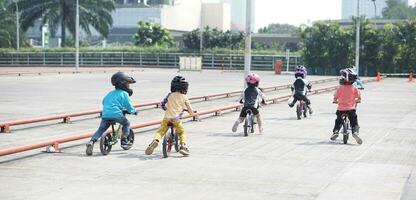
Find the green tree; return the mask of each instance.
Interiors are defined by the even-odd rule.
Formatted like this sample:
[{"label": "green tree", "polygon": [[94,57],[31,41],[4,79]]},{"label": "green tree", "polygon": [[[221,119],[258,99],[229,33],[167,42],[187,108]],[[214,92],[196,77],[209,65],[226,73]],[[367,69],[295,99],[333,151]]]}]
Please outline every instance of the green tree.
[{"label": "green tree", "polygon": [[412,17],[416,16],[416,12],[415,8],[413,8],[407,5],[406,2],[405,2],[401,0],[387,0],[386,5],[387,3],[387,7],[383,9],[382,13],[383,17],[383,18],[390,19],[408,19]]},{"label": "green tree", "polygon": [[140,46],[169,46],[174,44],[174,40],[170,32],[159,24],[147,22],[139,21],[136,33],[133,36],[133,38],[135,45]]},{"label": "green tree", "polygon": [[295,35],[299,35],[299,31],[300,31],[298,27],[289,24],[285,24],[273,23],[274,24],[269,24],[267,27],[261,28],[257,31],[260,33],[265,33],[284,34],[288,34],[293,36]]},{"label": "green tree", "polygon": [[[369,75],[375,75],[377,70],[381,64],[382,56],[382,50],[383,34],[383,29],[376,29],[373,25],[368,19],[361,17],[360,20],[360,74]],[[353,18],[353,25],[351,30],[355,37],[356,32],[355,25],[357,21],[357,18]],[[355,42],[353,42],[353,49],[355,49]]]},{"label": "green tree", "polygon": [[[62,46],[66,46],[66,32],[69,31],[75,37],[76,11],[76,0],[20,0],[18,4],[20,10],[22,11],[21,16],[21,27],[25,32],[30,27],[34,26],[35,22],[40,19],[42,24],[48,24],[52,35],[56,33],[59,27],[61,32]],[[113,22],[111,12],[115,10],[114,1],[112,0],[80,0],[79,4],[80,28],[89,35],[91,35],[91,31],[90,27],[92,27],[99,32],[102,36],[107,37]],[[13,6],[10,8],[14,10]]]},{"label": "green tree", "polygon": [[[283,34],[293,36],[299,36],[300,34],[300,28],[292,25],[287,24],[283,24],[273,23],[274,24],[270,24],[266,27],[259,29],[258,32],[262,34]],[[288,49],[293,52],[294,51],[298,51],[299,47],[297,43],[285,42],[254,42],[253,45],[253,49],[276,49],[282,51],[286,51],[284,50]]]},{"label": "green tree", "polygon": [[[243,33],[241,32],[226,31],[224,32],[217,29],[216,28],[212,29],[206,26],[203,32],[203,45],[204,49],[221,48],[228,48],[235,49],[241,47],[243,43],[245,37]],[[200,49],[200,32],[199,28],[185,34],[183,40],[185,47],[189,49],[196,50]]]},{"label": "green tree", "polygon": [[323,70],[323,71],[316,73],[327,74],[334,74],[339,69],[346,66],[350,65],[351,51],[351,44],[352,38],[351,31],[345,29],[341,29],[338,23],[333,22],[329,24],[321,23],[315,23],[312,27],[308,27],[304,29],[301,33],[302,43],[303,43],[302,56],[306,66]]},{"label": "green tree", "polygon": [[397,36],[397,40],[399,45],[399,58],[398,60],[399,72],[407,72],[411,70],[415,71],[416,67],[416,19],[412,19],[414,20],[407,20],[403,22],[398,24],[396,36]]},{"label": "green tree", "polygon": [[[9,9],[6,8],[9,6],[16,5],[11,1],[0,0],[0,48],[15,48],[17,40],[16,39],[16,14]],[[21,34],[20,35],[20,45],[23,46],[27,45],[26,39],[23,33]]]},{"label": "green tree", "polygon": [[385,36],[383,38],[382,36],[381,48],[381,52],[380,50],[381,56],[380,63],[377,67],[377,71],[386,72],[396,72],[395,65],[396,67],[396,62],[399,51],[399,45],[397,41],[396,42],[397,27],[390,23],[391,24],[386,24],[383,29],[381,34]]}]

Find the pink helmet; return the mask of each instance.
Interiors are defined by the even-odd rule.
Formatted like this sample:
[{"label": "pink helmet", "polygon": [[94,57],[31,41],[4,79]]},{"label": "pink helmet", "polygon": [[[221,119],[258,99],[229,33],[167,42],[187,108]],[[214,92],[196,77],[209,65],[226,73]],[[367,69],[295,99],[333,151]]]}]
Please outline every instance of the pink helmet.
[{"label": "pink helmet", "polygon": [[258,84],[260,80],[260,78],[257,74],[253,73],[249,73],[246,78],[245,81],[246,79],[247,84],[255,85],[259,85]]}]

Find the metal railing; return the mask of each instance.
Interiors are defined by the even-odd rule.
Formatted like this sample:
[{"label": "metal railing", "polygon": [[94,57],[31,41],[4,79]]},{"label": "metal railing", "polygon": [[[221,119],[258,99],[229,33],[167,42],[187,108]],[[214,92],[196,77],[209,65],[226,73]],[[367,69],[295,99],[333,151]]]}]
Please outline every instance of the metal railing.
[{"label": "metal railing", "polygon": [[[136,52],[81,52],[79,60],[80,65],[86,67],[109,66],[131,66],[171,68],[176,68],[179,64],[179,56],[202,56],[203,69],[242,70],[244,67],[244,54],[201,54],[179,53],[158,53]],[[75,60],[75,52],[21,52],[19,53],[0,53],[0,66],[74,66]],[[286,55],[264,55],[252,54],[252,69],[257,70],[274,70],[274,67],[276,60],[282,60],[284,64],[282,68],[286,69],[287,61]],[[299,64],[299,56],[293,55],[289,59],[289,66],[294,66]]]},{"label": "metal railing", "polygon": [[[0,133],[11,133],[11,127],[19,125],[31,124],[41,122],[57,120],[63,120],[64,123],[68,123],[71,122],[71,118],[83,116],[93,115],[97,115],[101,113],[102,109],[97,109],[95,110],[85,111],[73,113],[59,114],[57,115],[41,117],[37,118],[16,120],[10,121],[0,122]],[[210,100],[214,98],[227,98],[232,96],[241,94],[242,90],[235,91],[222,93],[220,93],[201,96],[190,97],[189,100],[202,100],[206,101]],[[160,101],[157,102],[152,102],[134,105],[135,108],[144,107],[152,107],[159,108]],[[285,85],[279,85],[262,88],[263,90],[267,90],[272,91],[286,88],[290,88],[291,84],[287,84]],[[322,79],[314,81],[311,81],[311,83],[316,84],[334,81],[339,78],[328,78],[326,79]]]},{"label": "metal railing", "polygon": [[[71,142],[91,137],[94,133],[89,132],[81,134],[63,137],[49,140],[36,143],[33,143],[21,146],[5,149],[0,150],[0,156],[2,156],[19,153],[44,147],[51,145],[57,150],[60,151],[60,144],[65,143]],[[191,118],[195,120],[201,117],[201,116],[213,114],[217,116],[221,114],[225,111],[233,111],[239,110],[241,104],[232,105],[225,107],[217,108],[202,112],[197,112],[197,118],[188,115],[182,118],[184,119]],[[286,95],[281,95],[270,98],[266,100],[267,102],[276,103],[285,101],[291,97],[291,93]],[[152,126],[159,125],[162,121],[152,121],[148,122],[145,122],[141,124],[132,125],[131,128],[133,129],[137,129]],[[338,85],[334,86],[330,86],[313,90],[311,94],[318,94],[326,92],[332,91],[338,88]],[[363,80],[364,83],[373,82],[377,79],[371,79]],[[384,79],[386,77],[380,77]]]}]

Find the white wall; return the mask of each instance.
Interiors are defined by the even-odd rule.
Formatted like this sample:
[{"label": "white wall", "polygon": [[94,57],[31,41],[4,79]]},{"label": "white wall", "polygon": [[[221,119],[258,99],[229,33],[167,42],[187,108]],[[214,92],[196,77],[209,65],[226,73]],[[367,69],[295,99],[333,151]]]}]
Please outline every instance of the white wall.
[{"label": "white wall", "polygon": [[157,23],[161,23],[161,8],[140,8],[134,7],[136,8],[117,8],[113,14],[113,26],[116,27],[122,27],[124,28],[129,27],[129,28],[133,27],[137,27],[137,22],[140,20],[144,21]]},{"label": "white wall", "polygon": [[204,3],[203,6],[202,12],[203,18],[202,23],[204,27],[208,26],[211,28],[217,28],[217,29],[225,31],[230,30],[231,24],[231,14],[230,16],[231,9],[229,4],[227,3]]},{"label": "white wall", "polygon": [[161,23],[163,27],[169,29],[173,30],[190,31],[200,27],[201,7],[201,0],[181,0],[176,3],[175,2],[175,6],[167,6],[162,9]]}]

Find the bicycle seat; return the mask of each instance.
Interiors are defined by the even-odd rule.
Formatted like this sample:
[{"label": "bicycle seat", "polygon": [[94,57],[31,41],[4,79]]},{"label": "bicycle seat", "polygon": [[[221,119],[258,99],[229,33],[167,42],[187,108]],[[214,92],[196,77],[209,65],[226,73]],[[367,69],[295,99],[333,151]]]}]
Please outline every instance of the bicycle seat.
[{"label": "bicycle seat", "polygon": [[169,127],[173,127],[173,123],[172,122],[168,122],[167,126]]},{"label": "bicycle seat", "polygon": [[117,122],[114,120],[108,120],[108,124],[113,125],[115,125]]},{"label": "bicycle seat", "polygon": [[250,113],[251,115],[252,111],[251,109],[247,109],[246,112],[246,113]]}]

